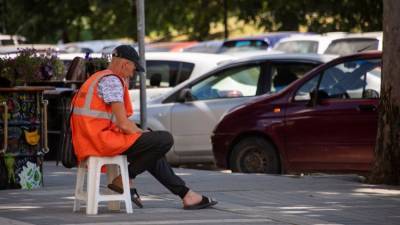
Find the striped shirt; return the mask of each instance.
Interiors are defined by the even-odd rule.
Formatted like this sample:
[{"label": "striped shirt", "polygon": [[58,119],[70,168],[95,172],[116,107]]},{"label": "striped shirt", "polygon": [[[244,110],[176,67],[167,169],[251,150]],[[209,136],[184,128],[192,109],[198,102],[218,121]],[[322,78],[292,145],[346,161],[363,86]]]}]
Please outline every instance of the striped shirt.
[{"label": "striped shirt", "polygon": [[103,99],[106,104],[109,104],[113,102],[123,102],[124,93],[123,88],[123,84],[122,84],[120,79],[115,75],[109,75],[102,78],[101,79],[98,84],[97,89],[99,97]]}]

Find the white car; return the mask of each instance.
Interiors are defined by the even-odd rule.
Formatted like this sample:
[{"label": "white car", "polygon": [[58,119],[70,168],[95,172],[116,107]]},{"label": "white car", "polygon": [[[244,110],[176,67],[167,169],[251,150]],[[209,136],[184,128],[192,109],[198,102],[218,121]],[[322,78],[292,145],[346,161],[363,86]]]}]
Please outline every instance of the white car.
[{"label": "white car", "polygon": [[313,35],[294,35],[280,40],[272,50],[283,52],[290,53],[311,53],[324,54],[329,45],[335,40],[346,36],[346,33],[338,32],[328,33],[321,35],[317,34]]},{"label": "white car", "polygon": [[[260,95],[278,92],[316,66],[329,60],[334,57],[312,54],[265,54],[265,55],[239,59],[226,63],[211,71],[199,77],[192,78],[182,83],[163,95],[148,102],[147,109],[147,125],[150,130],[166,130],[171,132],[174,138],[174,146],[167,156],[168,161],[173,164],[192,163],[209,163],[214,161],[213,157],[210,136],[214,127],[225,112],[238,105],[256,98]],[[137,111],[130,119],[140,125],[140,113]]]},{"label": "white car", "polygon": [[345,55],[352,54],[359,52],[374,50],[382,50],[383,36],[382,32],[369,32],[365,33],[355,33],[346,35],[346,36],[332,41],[323,54]]},{"label": "white car", "polygon": [[275,51],[290,53],[316,53],[321,54],[344,55],[370,50],[382,50],[382,32],[354,33],[335,32],[319,35],[295,35],[281,40],[273,49]]},{"label": "white car", "polygon": [[[167,52],[150,52],[145,54],[146,62],[146,94],[147,100],[157,97],[167,92],[177,85],[190,78],[197,77],[215,68],[220,64],[235,59],[231,56],[213,54],[197,53]],[[131,100],[133,103],[135,111],[138,111],[140,104],[140,96],[139,81],[137,81],[136,88],[129,90]]]}]

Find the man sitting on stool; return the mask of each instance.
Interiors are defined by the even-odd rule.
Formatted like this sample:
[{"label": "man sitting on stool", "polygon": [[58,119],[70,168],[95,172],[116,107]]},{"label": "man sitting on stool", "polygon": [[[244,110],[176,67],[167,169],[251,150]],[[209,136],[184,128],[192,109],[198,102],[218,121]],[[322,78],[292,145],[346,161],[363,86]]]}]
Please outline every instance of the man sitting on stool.
[{"label": "man sitting on stool", "polygon": [[[218,202],[190,190],[182,179],[176,175],[166,160],[165,155],[173,145],[173,137],[168,131],[158,131],[150,132],[141,130],[134,122],[128,119],[133,113],[128,90],[128,84],[129,78],[134,76],[136,71],[144,72],[144,68],[139,64],[139,57],[135,49],[128,45],[121,45],[114,49],[111,62],[108,69],[97,72],[88,78],[75,96],[72,102],[74,108],[71,119],[72,139],[76,155],[79,161],[83,160],[90,156],[114,156],[120,154],[126,154],[129,164],[129,175],[131,179],[145,171],[149,172],[162,184],[173,193],[182,199],[184,209],[202,209],[216,204]],[[107,186],[117,192],[124,192],[120,176]],[[138,206],[143,207],[140,198],[135,189],[131,188],[132,199]]]}]

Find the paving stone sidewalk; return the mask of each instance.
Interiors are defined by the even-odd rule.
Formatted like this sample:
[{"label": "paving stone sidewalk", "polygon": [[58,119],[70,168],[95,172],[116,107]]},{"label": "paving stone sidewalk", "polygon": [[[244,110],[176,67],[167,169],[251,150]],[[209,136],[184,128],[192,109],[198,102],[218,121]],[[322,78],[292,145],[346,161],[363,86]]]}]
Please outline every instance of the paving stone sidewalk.
[{"label": "paving stone sidewalk", "polygon": [[[180,224],[277,224],[320,225],[344,224],[375,225],[400,225],[400,187],[368,185],[360,182],[360,177],[353,175],[278,176],[258,174],[233,174],[222,171],[213,171],[186,169],[176,169],[177,173],[183,177],[192,188],[218,200],[219,204],[211,209],[192,211],[183,210],[179,199],[172,195],[147,173],[140,176],[136,179],[136,186],[142,195],[144,205],[144,209],[134,208],[134,214],[127,215],[123,212],[108,211],[104,204],[100,205],[99,214],[94,216],[88,216],[84,213],[84,209],[77,213],[72,213],[74,187],[75,183],[75,170],[66,169],[61,166],[55,166],[55,162],[46,162],[44,167],[45,173],[44,178],[45,184],[43,188],[32,190],[0,190],[0,225],[48,225],[62,224],[135,225]],[[107,184],[101,183],[104,189]]]}]

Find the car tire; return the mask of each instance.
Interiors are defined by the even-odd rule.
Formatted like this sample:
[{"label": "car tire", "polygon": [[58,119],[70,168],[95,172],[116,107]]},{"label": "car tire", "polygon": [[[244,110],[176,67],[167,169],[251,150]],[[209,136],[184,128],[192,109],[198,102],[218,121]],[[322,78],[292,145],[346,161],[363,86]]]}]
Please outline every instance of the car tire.
[{"label": "car tire", "polygon": [[276,174],[280,173],[280,164],[278,155],[276,150],[274,146],[269,142],[263,138],[257,137],[248,137],[238,142],[233,148],[231,156],[229,161],[232,172],[253,173],[259,173]]}]

